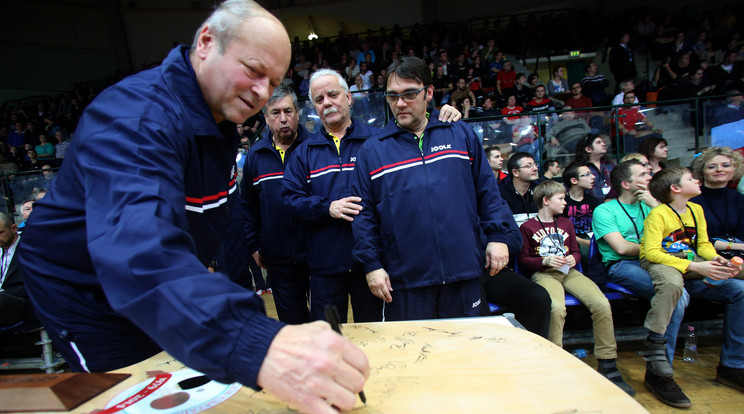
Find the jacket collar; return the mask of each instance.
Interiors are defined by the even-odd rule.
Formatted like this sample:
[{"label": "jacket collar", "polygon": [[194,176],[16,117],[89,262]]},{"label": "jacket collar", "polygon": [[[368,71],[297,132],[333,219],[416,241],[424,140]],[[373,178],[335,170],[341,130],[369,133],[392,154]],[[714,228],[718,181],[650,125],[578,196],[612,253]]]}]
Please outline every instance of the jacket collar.
[{"label": "jacket collar", "polygon": [[194,70],[189,59],[189,48],[184,44],[172,49],[160,67],[164,81],[171,93],[177,97],[176,101],[183,113],[183,117],[191,126],[197,135],[206,135],[218,137],[223,137],[198,84]]},{"label": "jacket collar", "polygon": [[[345,134],[343,140],[350,139],[367,139],[369,132],[363,125],[359,124],[356,120],[352,119],[351,124],[347,129]],[[324,126],[321,126],[320,130],[307,140],[309,145],[332,145],[330,134],[326,130]]]},{"label": "jacket collar", "polygon": [[[269,149],[273,151],[274,150],[273,139],[273,134],[270,133],[268,137],[258,140],[254,145],[257,150]],[[295,148],[309,137],[309,133],[302,125],[298,125],[297,137],[293,143],[290,147],[290,150]]]},{"label": "jacket collar", "polygon": [[[390,137],[395,137],[400,135],[404,133],[410,133],[410,132],[398,126],[395,119],[393,117],[383,129],[381,134],[380,139],[384,139]],[[429,120],[425,128],[424,133],[425,137],[429,130],[436,128],[451,125],[438,120],[439,114],[439,110],[434,110],[430,112]]]}]

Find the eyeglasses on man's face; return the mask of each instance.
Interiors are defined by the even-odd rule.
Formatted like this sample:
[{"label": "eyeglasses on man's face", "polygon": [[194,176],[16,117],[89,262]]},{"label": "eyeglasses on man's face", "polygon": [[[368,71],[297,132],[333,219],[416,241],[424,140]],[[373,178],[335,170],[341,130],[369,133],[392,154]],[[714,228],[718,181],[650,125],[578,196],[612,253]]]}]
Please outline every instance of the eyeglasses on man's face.
[{"label": "eyeglasses on man's face", "polygon": [[529,164],[522,165],[518,168],[522,168],[533,169],[531,168],[537,167],[537,165],[533,163],[527,163]]},{"label": "eyeglasses on man's face", "polygon": [[416,90],[404,92],[399,94],[390,93],[386,92],[384,95],[386,99],[389,103],[396,103],[399,98],[403,98],[403,100],[407,102],[411,102],[415,100],[420,92],[424,90],[428,86],[424,86],[421,88]]}]

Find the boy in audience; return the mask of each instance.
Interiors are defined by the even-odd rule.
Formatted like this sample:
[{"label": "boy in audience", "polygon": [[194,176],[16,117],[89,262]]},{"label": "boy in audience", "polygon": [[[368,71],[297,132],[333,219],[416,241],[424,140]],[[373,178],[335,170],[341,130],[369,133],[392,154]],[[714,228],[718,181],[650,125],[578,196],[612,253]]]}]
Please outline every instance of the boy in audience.
[{"label": "boy in audience", "polygon": [[566,198],[566,208],[562,216],[567,217],[570,219],[576,231],[576,236],[583,262],[587,260],[592,231],[592,215],[595,208],[599,205],[599,201],[590,193],[593,187],[595,177],[587,166],[575,163],[571,163],[565,170],[563,174],[563,181],[568,190]]},{"label": "boy in audience", "polygon": [[[592,224],[598,247],[603,262],[608,269],[610,281],[627,288],[652,303],[643,325],[648,331],[643,353],[646,364],[645,384],[660,401],[673,406],[682,408],[691,406],[690,401],[675,382],[671,365],[673,359],[677,336],[686,306],[689,302],[689,296],[685,290],[668,295],[666,289],[678,289],[672,284],[659,284],[656,289],[649,273],[641,267],[639,261],[640,243],[644,233],[644,220],[649,214],[652,208],[660,203],[649,194],[647,187],[651,177],[648,169],[640,161],[633,159],[621,163],[613,169],[610,176],[613,188],[617,191],[618,197],[597,207],[594,211]],[[659,315],[672,315],[668,321]],[[679,301],[672,301],[679,294]],[[669,296],[670,300],[661,300]]]},{"label": "boy in audience", "polygon": [[574,268],[580,258],[573,226],[568,218],[560,217],[566,205],[565,196],[565,188],[559,183],[549,180],[541,183],[534,189],[534,200],[539,206],[538,215],[524,223],[520,228],[524,240],[519,256],[519,264],[521,272],[532,275],[532,280],[546,289],[552,299],[550,324],[548,338],[552,342],[562,347],[563,328],[566,314],[565,291],[569,292],[587,306],[592,314],[594,337],[594,352],[598,361],[598,371],[607,378],[629,394],[634,395],[635,391],[624,381],[616,366],[617,351],[612,314],[609,302],[595,283]]},{"label": "boy in audience", "polygon": [[[645,231],[640,247],[641,266],[649,272],[658,291],[654,298],[661,296],[658,301],[676,304],[683,285],[692,297],[726,303],[726,311],[724,319],[724,337],[716,380],[723,384],[744,391],[744,280],[733,278],[740,270],[740,266],[734,266],[716,252],[707,235],[707,226],[702,207],[688,200],[700,194],[699,181],[693,178],[689,170],[683,167],[662,169],[654,175],[649,184],[651,195],[662,203],[650,212],[644,223]],[[673,284],[677,289],[667,289],[668,294],[663,295],[660,287],[666,284]],[[659,315],[660,321],[667,315]]]}]

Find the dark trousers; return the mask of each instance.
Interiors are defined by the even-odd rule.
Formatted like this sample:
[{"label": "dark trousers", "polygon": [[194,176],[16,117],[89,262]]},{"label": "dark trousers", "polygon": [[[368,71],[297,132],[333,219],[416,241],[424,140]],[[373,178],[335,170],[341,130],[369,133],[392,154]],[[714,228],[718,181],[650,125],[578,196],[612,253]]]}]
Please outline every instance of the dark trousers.
[{"label": "dark trousers", "polygon": [[514,313],[517,320],[529,331],[547,338],[549,329],[551,305],[551,300],[549,294],[544,288],[525,277],[509,269],[505,268],[493,277],[485,276],[481,279],[486,295],[487,302],[494,303],[506,308]]},{"label": "dark trousers", "polygon": [[261,269],[255,261],[252,256],[248,256],[247,259],[249,268],[253,278],[254,283],[255,291],[261,290],[265,290],[271,286],[269,276],[265,281]]},{"label": "dark trousers", "polygon": [[267,275],[270,280],[277,312],[280,321],[290,324],[301,324],[309,321],[308,297],[309,293],[309,282],[308,269],[306,263],[292,263],[290,264],[272,264],[268,266]]},{"label": "dark trousers", "polygon": [[6,292],[0,292],[0,325],[11,325],[23,321],[27,318],[26,312],[27,308],[27,300],[23,298],[11,295]]},{"label": "dark trousers", "polygon": [[390,321],[433,319],[481,316],[481,306],[482,302],[480,284],[478,278],[446,284],[391,291],[392,302],[384,304],[384,321]]},{"label": "dark trousers", "polygon": [[327,305],[332,305],[336,307],[339,313],[341,323],[347,323],[348,305],[350,295],[354,322],[373,322],[382,320],[382,300],[372,294],[367,284],[365,274],[361,271],[351,271],[328,275],[319,276],[310,274],[310,317],[311,321],[320,320],[326,320],[324,310]]}]

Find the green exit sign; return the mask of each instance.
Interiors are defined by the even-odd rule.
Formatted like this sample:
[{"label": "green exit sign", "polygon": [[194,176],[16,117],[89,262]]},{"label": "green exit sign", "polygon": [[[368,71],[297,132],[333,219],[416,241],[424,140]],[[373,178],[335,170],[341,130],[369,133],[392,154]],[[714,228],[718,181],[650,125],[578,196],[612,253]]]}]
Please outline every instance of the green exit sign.
[{"label": "green exit sign", "polygon": [[581,53],[579,50],[569,51],[569,56],[573,58],[574,57],[579,57]]}]

